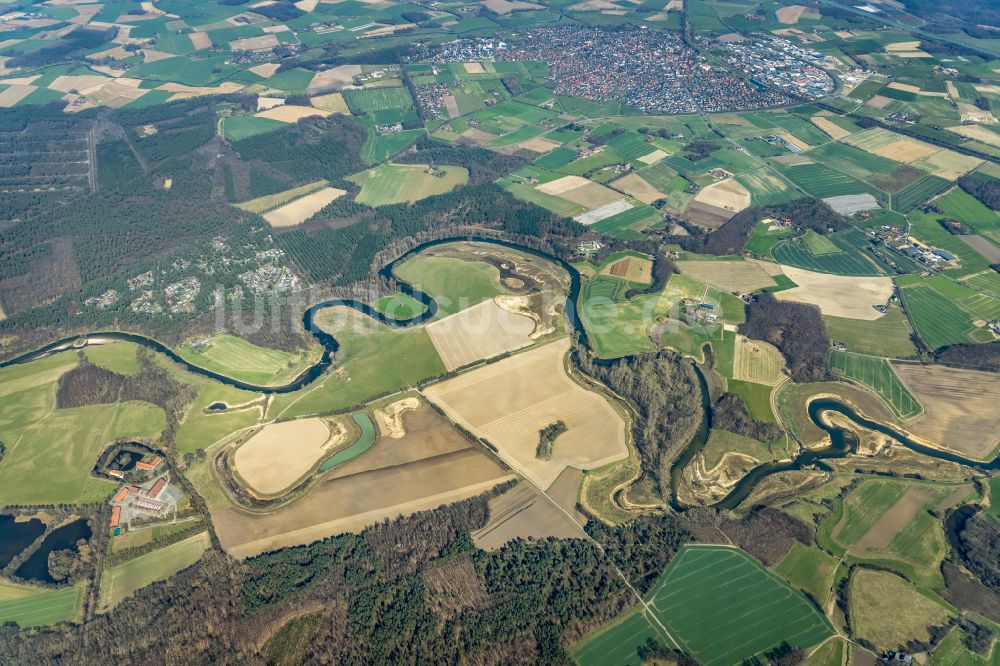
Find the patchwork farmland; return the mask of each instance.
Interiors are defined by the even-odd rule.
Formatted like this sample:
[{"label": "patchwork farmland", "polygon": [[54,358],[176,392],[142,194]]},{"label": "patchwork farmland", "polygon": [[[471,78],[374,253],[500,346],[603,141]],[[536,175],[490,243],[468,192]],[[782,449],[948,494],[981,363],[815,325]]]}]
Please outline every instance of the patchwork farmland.
[{"label": "patchwork farmland", "polygon": [[923,407],[901,381],[886,359],[831,349],[829,359],[829,366],[833,372],[866,386],[878,395],[888,405],[899,420],[906,421],[914,418],[923,412]]}]

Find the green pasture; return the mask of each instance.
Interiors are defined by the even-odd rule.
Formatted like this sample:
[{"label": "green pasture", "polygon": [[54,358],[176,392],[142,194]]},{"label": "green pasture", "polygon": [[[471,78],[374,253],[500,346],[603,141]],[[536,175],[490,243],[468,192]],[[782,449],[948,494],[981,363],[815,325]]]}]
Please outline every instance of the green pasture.
[{"label": "green pasture", "polygon": [[783,174],[808,193],[817,198],[823,198],[854,194],[871,193],[876,193],[875,188],[855,178],[834,169],[818,163],[788,166]]},{"label": "green pasture", "polygon": [[864,320],[823,315],[823,320],[829,336],[832,341],[846,344],[848,351],[891,358],[903,358],[917,356],[917,351],[911,338],[912,329],[905,315],[900,307],[893,305],[883,317],[875,320]]},{"label": "green pasture", "polygon": [[928,200],[950,186],[950,182],[937,176],[927,175],[892,195],[892,208],[897,211],[905,213],[920,204]]},{"label": "green pasture", "polygon": [[403,320],[411,319],[420,314],[426,309],[423,303],[408,295],[402,293],[398,293],[393,295],[383,297],[379,299],[374,303],[374,307],[385,314],[396,319]]},{"label": "green pasture", "polygon": [[85,354],[88,361],[95,365],[120,374],[130,376],[137,374],[140,370],[137,358],[138,345],[134,343],[121,341],[109,344],[89,345],[85,348]]},{"label": "green pasture", "polygon": [[829,273],[837,275],[858,276],[883,275],[884,271],[876,262],[874,258],[858,250],[841,248],[839,252],[827,252],[823,254],[814,254],[802,239],[795,238],[777,241],[771,248],[770,254],[777,262],[817,272]]},{"label": "green pasture", "polygon": [[356,90],[344,90],[343,95],[351,110],[358,115],[396,109],[407,109],[413,107],[413,100],[408,90],[404,87],[396,88],[379,88]]},{"label": "green pasture", "polygon": [[890,407],[897,419],[904,421],[909,420],[923,413],[923,407],[912,393],[907,389],[887,360],[883,358],[836,350],[831,350],[828,359],[829,368],[836,374],[862,384],[874,392]]},{"label": "green pasture", "polygon": [[361,185],[361,190],[355,198],[357,202],[375,206],[415,201],[431,196],[446,193],[468,182],[468,170],[462,167],[448,166],[436,166],[436,173],[428,173],[429,169],[428,165],[406,165],[384,164],[351,177],[352,182]]},{"label": "green pasture", "polygon": [[132,594],[154,582],[164,580],[197,562],[211,545],[208,532],[202,532],[191,537],[139,556],[122,564],[110,568],[104,571],[101,577],[99,607],[103,610],[110,610]]},{"label": "green pasture", "polygon": [[750,191],[753,206],[766,206],[789,202],[800,197],[799,193],[784,179],[778,176],[768,167],[760,167],[739,175],[735,178]]},{"label": "green pasture", "polygon": [[274,386],[289,383],[317,360],[320,351],[318,347],[302,352],[294,352],[262,347],[231,334],[223,333],[201,342],[206,344],[186,343],[175,351],[179,356],[196,366],[255,385]]},{"label": "green pasture", "polygon": [[21,366],[14,366],[0,370],[0,440],[7,444],[7,452],[0,468],[0,506],[11,504],[71,504],[103,500],[114,491],[114,484],[91,477],[90,472],[100,452],[110,443],[120,438],[134,438],[155,442],[165,425],[165,416],[162,410],[147,403],[134,402],[56,409],[55,396],[57,378],[75,364],[75,352],[65,352]]},{"label": "green pasture", "polygon": [[221,118],[219,122],[219,132],[223,138],[230,142],[234,142],[261,134],[281,129],[287,126],[287,123],[276,120],[248,115]]},{"label": "green pasture", "polygon": [[570,648],[570,655],[575,662],[581,666],[608,666],[622,664],[640,663],[637,654],[637,649],[651,639],[670,647],[674,646],[665,636],[646,610],[639,605],[597,632],[585,638]]},{"label": "green pasture", "polygon": [[78,616],[86,587],[84,583],[60,588],[50,589],[10,583],[0,580],[0,624],[15,622],[22,628],[49,625],[65,621],[74,621]]},{"label": "green pasture", "polygon": [[775,572],[799,588],[808,593],[821,604],[825,601],[831,590],[834,575],[838,565],[838,559],[818,548],[805,545],[796,541],[792,547],[775,568]]},{"label": "green pasture", "polygon": [[407,130],[390,134],[378,134],[373,128],[369,130],[368,136],[360,151],[362,159],[368,164],[373,164],[384,161],[396,155],[425,134],[425,130],[421,129]]},{"label": "green pasture", "polygon": [[450,257],[430,256],[422,254],[410,258],[394,268],[396,276],[436,299],[439,306],[439,315],[449,315],[504,293],[499,281],[499,273],[497,269],[483,262],[467,261]]}]

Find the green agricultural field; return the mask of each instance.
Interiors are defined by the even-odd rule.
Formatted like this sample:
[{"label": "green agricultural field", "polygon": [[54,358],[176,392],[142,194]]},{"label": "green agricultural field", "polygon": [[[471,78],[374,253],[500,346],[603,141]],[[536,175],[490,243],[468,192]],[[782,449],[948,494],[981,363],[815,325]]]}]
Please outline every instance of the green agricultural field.
[{"label": "green agricultural field", "polygon": [[775,572],[804,591],[808,593],[821,604],[825,601],[831,591],[833,580],[838,564],[838,559],[816,547],[806,546],[799,542],[794,542],[792,548],[775,568]]},{"label": "green agricultural field", "polygon": [[428,165],[406,165],[384,164],[352,177],[348,179],[362,187],[355,200],[360,203],[375,206],[408,202],[412,203],[430,196],[447,193],[455,188],[468,182],[468,170],[462,167],[448,166],[437,166],[433,173]]},{"label": "green agricultural field", "polygon": [[135,592],[157,581],[164,580],[197,562],[211,545],[208,532],[202,532],[191,537],[139,556],[122,564],[107,569],[101,576],[99,607],[103,610],[110,610]]},{"label": "green agricultural field", "polygon": [[385,314],[396,319],[403,320],[411,319],[421,313],[426,309],[423,303],[406,294],[399,293],[394,295],[384,297],[375,302],[374,307]]},{"label": "green agricultural field", "polygon": [[775,417],[772,410],[770,398],[774,387],[741,380],[727,379],[727,391],[740,396],[744,401],[752,418],[759,421],[775,422]]},{"label": "green agricultural field", "polygon": [[261,347],[231,334],[223,333],[210,338],[204,346],[188,342],[176,351],[180,356],[194,365],[252,384],[276,386],[290,382],[318,359],[320,351],[318,347],[308,351],[296,353],[275,349]]},{"label": "green agricultural field", "polygon": [[949,187],[951,183],[948,181],[933,175],[928,175],[903,188],[892,196],[892,208],[898,212],[905,213]]},{"label": "green agricultural field", "polygon": [[0,623],[15,622],[22,628],[48,625],[77,619],[86,587],[85,583],[54,589],[49,589],[16,584],[0,581]]},{"label": "green agricultural field", "polygon": [[901,381],[887,360],[883,358],[835,350],[831,350],[828,361],[830,369],[836,374],[860,383],[874,392],[888,405],[899,420],[904,421],[914,418],[923,412],[923,407]]},{"label": "green agricultural field", "polygon": [[888,173],[900,165],[895,161],[872,154],[846,144],[838,142],[832,142],[809,151],[807,155],[811,158],[821,162],[854,178],[867,179],[874,175]]},{"label": "green agricultural field", "polygon": [[653,348],[647,332],[648,326],[666,305],[660,303],[659,295],[641,296],[626,302],[623,295],[628,286],[623,280],[599,274],[585,283],[581,292],[579,306],[581,319],[596,353],[604,357],[616,357]]},{"label": "green agricultural field", "polygon": [[604,219],[594,224],[589,227],[601,233],[621,238],[642,238],[634,227],[640,227],[663,220],[660,214],[655,208],[642,204],[636,204],[632,208]]},{"label": "green agricultural field", "polygon": [[828,619],[800,593],[765,569],[759,562],[741,550],[729,547],[689,545],[682,548],[648,595],[655,613],[681,648],[704,665],[737,664],[785,642],[795,647],[808,648],[833,635],[834,631]]},{"label": "green agricultural field", "polygon": [[811,254],[816,255],[821,255],[841,252],[840,248],[827,236],[821,235],[810,229],[801,237],[801,241]]},{"label": "green agricultural field", "polygon": [[991,321],[1000,318],[1000,299],[991,296],[949,279],[941,275],[935,275],[926,279],[924,283],[968,313],[974,320]]},{"label": "green agricultural field", "polygon": [[421,129],[407,130],[391,134],[377,134],[374,129],[370,129],[368,137],[360,152],[362,159],[368,164],[373,164],[384,161],[396,155],[425,134],[425,130]]},{"label": "green agricultural field", "polygon": [[81,503],[103,500],[114,491],[114,484],[91,477],[90,471],[100,452],[115,439],[128,437],[156,441],[165,426],[165,416],[162,410],[147,403],[134,402],[56,409],[55,396],[57,378],[76,363],[75,352],[67,352],[26,364],[0,370],[0,441],[7,443],[7,452],[0,468],[0,505],[19,504]]},{"label": "green agricultural field", "polygon": [[449,315],[505,292],[499,282],[499,271],[486,263],[469,261],[448,257],[429,256],[422,254],[409,259],[402,264],[395,267],[396,276],[436,299],[439,307],[439,315]]},{"label": "green agricultural field", "polygon": [[875,189],[861,181],[829,167],[816,163],[791,166],[785,169],[784,174],[801,188],[816,198],[823,198],[853,194],[872,193],[878,193]]},{"label": "green agricultural field", "polygon": [[645,610],[637,605],[635,608],[596,633],[585,638],[570,649],[570,655],[575,662],[581,666],[609,666],[613,664],[624,664],[639,663],[637,649],[651,639],[665,645],[673,645],[667,638]]},{"label": "green agricultural field", "polygon": [[1000,643],[994,642],[990,653],[986,656],[971,651],[965,644],[965,632],[956,626],[935,648],[928,663],[931,666],[1000,666]]},{"label": "green agricultural field", "polygon": [[845,641],[839,637],[831,639],[824,643],[818,648],[802,663],[806,666],[841,666],[844,664],[845,652],[847,649],[847,645]]},{"label": "green agricultural field", "polygon": [[767,167],[761,167],[737,176],[736,179],[750,191],[753,206],[766,206],[789,202],[800,197],[799,193],[784,179],[774,174],[772,170]]},{"label": "green agricultural field", "polygon": [[358,115],[395,109],[407,109],[413,107],[413,100],[408,90],[404,87],[396,88],[382,88],[358,90],[347,90],[343,92],[344,98],[351,110]]},{"label": "green agricultural field", "polygon": [[229,142],[234,142],[261,134],[281,129],[287,126],[286,123],[268,118],[260,118],[253,116],[246,115],[223,118],[219,121],[219,134]]},{"label": "green agricultural field", "polygon": [[860,251],[844,251],[818,255],[811,252],[804,242],[799,239],[791,239],[778,242],[771,249],[771,256],[780,263],[818,272],[830,273],[838,275],[860,276],[881,275],[885,272],[876,263],[874,258]]},{"label": "green agricultural field", "polygon": [[93,345],[86,346],[85,353],[88,361],[97,366],[128,376],[137,374],[140,370],[137,358],[138,345],[130,342],[116,342],[111,344]]},{"label": "green agricultural field", "polygon": [[910,336],[912,331],[908,320],[900,307],[893,305],[885,315],[875,320],[861,320],[823,315],[823,320],[831,341],[846,344],[848,351],[892,358],[905,358],[917,355],[917,351]]},{"label": "green agricultural field", "polygon": [[932,350],[951,344],[967,343],[971,341],[970,335],[975,329],[970,316],[960,309],[947,298],[923,282],[902,284],[899,291],[903,305],[915,330],[928,348]]}]

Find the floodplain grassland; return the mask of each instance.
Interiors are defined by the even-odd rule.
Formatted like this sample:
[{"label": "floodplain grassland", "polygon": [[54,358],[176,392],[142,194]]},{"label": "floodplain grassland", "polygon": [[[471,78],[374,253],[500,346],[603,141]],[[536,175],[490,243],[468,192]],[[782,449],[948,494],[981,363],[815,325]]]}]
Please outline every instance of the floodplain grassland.
[{"label": "floodplain grassland", "polygon": [[109,344],[88,345],[85,350],[85,354],[89,362],[95,365],[123,375],[130,376],[137,374],[140,370],[137,358],[138,347],[135,343],[120,341]]},{"label": "floodplain grassland", "polygon": [[198,561],[211,544],[208,532],[202,532],[193,536],[139,556],[122,564],[107,569],[101,576],[101,584],[99,606],[102,611],[110,610],[133,593],[156,581],[164,580]]},{"label": "floodplain grassland", "polygon": [[869,388],[882,398],[900,421],[907,421],[923,413],[923,406],[901,381],[887,359],[831,349],[828,361],[830,369],[837,374],[857,382]]},{"label": "floodplain grassland", "polygon": [[423,253],[409,259],[395,267],[395,274],[419,290],[433,297],[439,304],[439,316],[449,315],[505,292],[499,283],[499,273],[497,269],[485,263]]},{"label": "floodplain grassland", "polygon": [[0,623],[15,622],[22,628],[49,625],[64,621],[74,621],[78,616],[86,587],[84,583],[55,589],[49,589],[11,583],[0,581]]},{"label": "floodplain grassland", "polygon": [[402,293],[398,293],[393,295],[383,297],[379,299],[374,303],[374,307],[385,314],[396,319],[403,320],[408,320],[422,313],[427,308],[421,302],[411,296]]},{"label": "floodplain grassland", "polygon": [[333,334],[340,344],[337,356],[337,366],[343,369],[342,373],[329,372],[314,385],[298,392],[276,396],[268,411],[268,418],[300,416],[329,413],[360,404],[378,396],[414,386],[423,379],[442,375],[447,371],[424,327],[392,329],[350,308],[328,308],[317,315],[316,323],[320,328]]},{"label": "floodplain grassland", "polygon": [[317,360],[321,351],[316,344],[310,350],[297,353],[262,347],[231,334],[221,333],[198,344],[188,342],[176,351],[181,357],[195,365],[248,383],[264,386],[277,386],[291,381]]}]

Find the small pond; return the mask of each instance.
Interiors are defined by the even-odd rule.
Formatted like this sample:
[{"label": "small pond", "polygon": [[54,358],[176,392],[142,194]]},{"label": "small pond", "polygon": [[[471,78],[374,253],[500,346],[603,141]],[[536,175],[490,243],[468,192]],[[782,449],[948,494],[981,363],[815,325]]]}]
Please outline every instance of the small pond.
[{"label": "small pond", "polygon": [[0,569],[5,567],[27,547],[37,539],[45,530],[45,524],[40,520],[34,519],[18,522],[15,516],[5,515],[0,515]]},{"label": "small pond", "polygon": [[75,549],[77,541],[81,539],[91,539],[92,531],[86,518],[81,518],[55,530],[47,536],[40,546],[14,573],[18,577],[27,580],[33,580],[51,583],[58,582],[50,576],[48,568],[48,557],[51,552],[70,548]]}]

